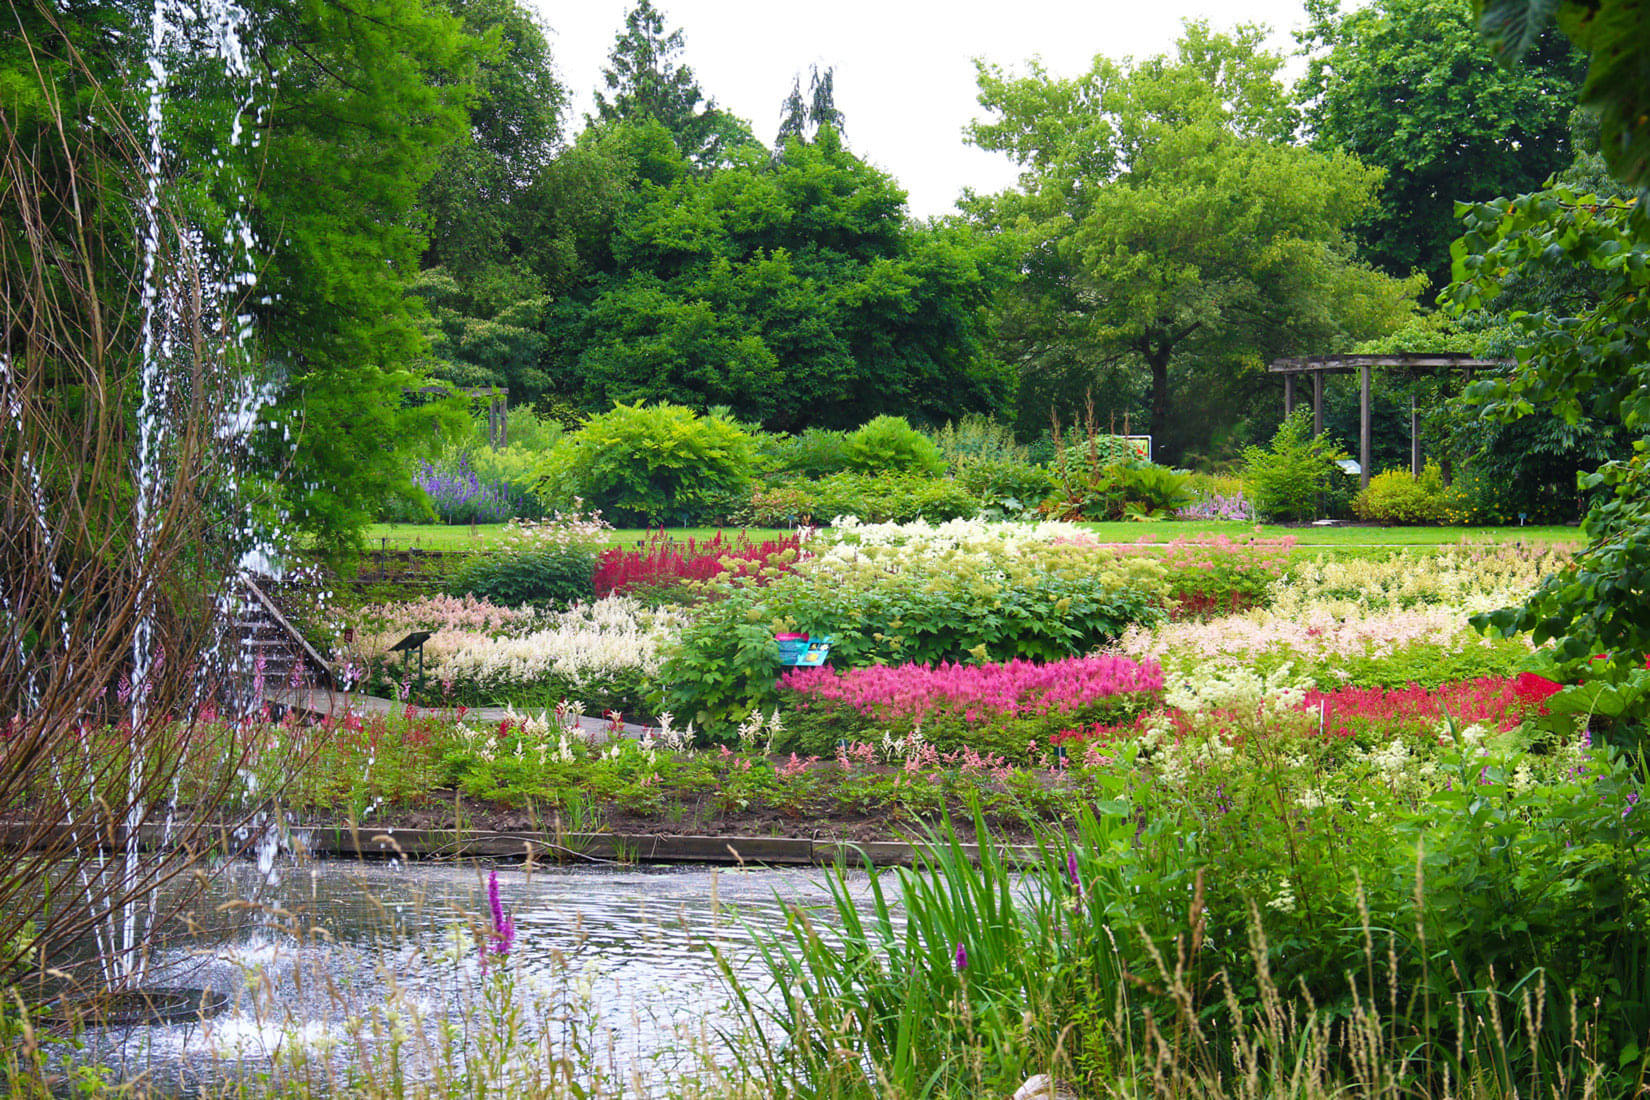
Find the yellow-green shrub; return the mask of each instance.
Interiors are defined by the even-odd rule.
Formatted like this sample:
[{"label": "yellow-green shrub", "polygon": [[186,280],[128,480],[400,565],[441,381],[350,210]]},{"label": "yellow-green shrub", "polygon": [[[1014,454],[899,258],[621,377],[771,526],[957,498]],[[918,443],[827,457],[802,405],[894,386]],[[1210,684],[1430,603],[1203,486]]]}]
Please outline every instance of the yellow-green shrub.
[{"label": "yellow-green shrub", "polygon": [[1447,492],[1437,463],[1428,462],[1420,478],[1415,478],[1406,470],[1389,470],[1372,477],[1368,485],[1357,494],[1352,503],[1354,514],[1363,519],[1386,524],[1437,524],[1445,521],[1447,509]]}]

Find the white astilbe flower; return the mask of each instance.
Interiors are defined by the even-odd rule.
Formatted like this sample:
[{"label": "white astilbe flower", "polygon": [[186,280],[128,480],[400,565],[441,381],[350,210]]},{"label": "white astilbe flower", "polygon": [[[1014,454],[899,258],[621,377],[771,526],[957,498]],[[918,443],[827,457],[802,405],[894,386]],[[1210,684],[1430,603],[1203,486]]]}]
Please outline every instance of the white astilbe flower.
[{"label": "white astilbe flower", "polygon": [[1290,678],[1291,665],[1286,664],[1265,677],[1248,669],[1205,665],[1195,669],[1187,676],[1170,676],[1164,698],[1165,705],[1190,715],[1219,710],[1247,714],[1258,714],[1264,711],[1276,713],[1296,709],[1304,699],[1305,687]]},{"label": "white astilbe flower", "polygon": [[[635,669],[649,676],[658,675],[662,645],[678,635],[686,619],[679,610],[649,609],[633,598],[620,596],[575,606],[566,611],[513,620],[514,626],[531,625],[529,632],[512,635],[439,624],[423,647],[426,670],[434,678],[500,686],[535,683],[554,673],[578,685],[611,673]],[[393,630],[359,636],[355,645],[362,656],[382,658],[404,632],[399,625]]]}]

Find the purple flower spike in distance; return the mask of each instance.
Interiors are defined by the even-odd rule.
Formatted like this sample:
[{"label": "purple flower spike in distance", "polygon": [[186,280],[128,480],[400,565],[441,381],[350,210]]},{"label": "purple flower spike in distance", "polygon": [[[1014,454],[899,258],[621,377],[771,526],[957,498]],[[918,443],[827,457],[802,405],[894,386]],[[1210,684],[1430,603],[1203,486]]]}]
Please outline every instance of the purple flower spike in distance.
[{"label": "purple flower spike in distance", "polygon": [[1075,888],[1081,889],[1081,883],[1078,860],[1075,851],[1068,852],[1066,867],[1071,885]]},{"label": "purple flower spike in distance", "polygon": [[962,972],[966,970],[968,965],[968,954],[965,945],[959,942],[957,946],[954,958],[954,964],[955,968],[958,972]]}]

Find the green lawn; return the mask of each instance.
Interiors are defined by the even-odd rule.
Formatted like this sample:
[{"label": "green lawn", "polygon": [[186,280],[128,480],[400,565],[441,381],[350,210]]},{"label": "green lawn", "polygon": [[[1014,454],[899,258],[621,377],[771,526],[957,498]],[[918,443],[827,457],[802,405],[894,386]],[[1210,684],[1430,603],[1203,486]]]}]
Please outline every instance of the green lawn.
[{"label": "green lawn", "polygon": [[1224,535],[1235,540],[1253,537],[1272,539],[1292,536],[1299,546],[1347,547],[1366,546],[1441,546],[1461,543],[1532,542],[1555,543],[1584,541],[1578,528],[1563,526],[1490,527],[1369,527],[1363,526],[1291,527],[1223,521],[1189,521],[1083,523],[1104,540],[1120,542],[1148,541],[1165,542],[1176,539]]},{"label": "green lawn", "polygon": [[[430,524],[373,524],[365,531],[365,547],[369,552],[380,549],[471,550],[483,549],[496,541],[505,528],[504,524],[478,525],[474,527]],[[608,545],[628,547],[646,541],[653,532],[645,529],[618,529],[613,532]],[[673,528],[669,531],[673,538],[706,540],[715,536],[719,528]],[[790,530],[751,528],[747,531],[752,541],[761,541],[790,534]],[[730,537],[735,537],[739,529],[725,529]]]},{"label": "green lawn", "polygon": [[[1581,542],[1578,528],[1559,526],[1495,527],[1288,527],[1217,521],[1173,521],[1152,523],[1084,523],[1105,541],[1134,542],[1142,539],[1163,543],[1177,538],[1224,535],[1234,539],[1294,537],[1300,547],[1410,546],[1419,547],[1451,545],[1463,542]],[[366,531],[366,549],[483,550],[498,538],[505,525],[454,526],[409,524],[376,524]],[[647,539],[650,531],[634,529],[614,530],[610,544],[632,546]],[[671,529],[672,537],[705,539],[715,536],[717,528]],[[756,528],[747,531],[756,541],[788,535],[787,530]]]}]

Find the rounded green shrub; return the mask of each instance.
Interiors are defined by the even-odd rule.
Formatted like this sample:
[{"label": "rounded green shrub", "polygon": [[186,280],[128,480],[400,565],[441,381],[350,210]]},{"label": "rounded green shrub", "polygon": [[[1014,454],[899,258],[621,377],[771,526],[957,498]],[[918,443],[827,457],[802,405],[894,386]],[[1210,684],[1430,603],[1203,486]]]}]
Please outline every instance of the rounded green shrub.
[{"label": "rounded green shrub", "polygon": [[917,473],[935,477],[944,473],[946,466],[944,457],[934,442],[913,428],[904,418],[884,415],[875,418],[848,436],[844,447],[847,469],[869,473]]},{"label": "rounded green shrub", "polygon": [[1414,478],[1408,470],[1390,470],[1372,477],[1368,485],[1357,494],[1352,503],[1353,512],[1361,519],[1393,525],[1436,524],[1444,522],[1448,513],[1448,503],[1440,469],[1435,463],[1428,463],[1421,478]]},{"label": "rounded green shrub", "polygon": [[504,607],[528,604],[561,606],[594,599],[593,576],[596,554],[591,547],[546,545],[504,553],[484,553],[473,556],[458,570],[448,589],[454,595],[470,595]]},{"label": "rounded green shrub", "polygon": [[1023,459],[982,455],[972,455],[961,459],[956,474],[956,482],[975,498],[982,506],[1013,514],[1036,509],[1056,488],[1055,480],[1047,469]]},{"label": "rounded green shrub", "polygon": [[544,461],[539,493],[553,507],[583,506],[596,508],[615,524],[692,524],[710,501],[728,490],[746,490],[752,478],[753,454],[750,436],[738,426],[716,416],[702,416],[683,406],[665,404],[647,405],[617,405],[609,412],[587,418],[579,428],[556,445]]},{"label": "rounded green shrub", "polygon": [[846,452],[847,436],[843,432],[812,428],[796,435],[781,438],[774,444],[772,458],[779,473],[811,478],[823,477],[848,469],[848,457]]}]

